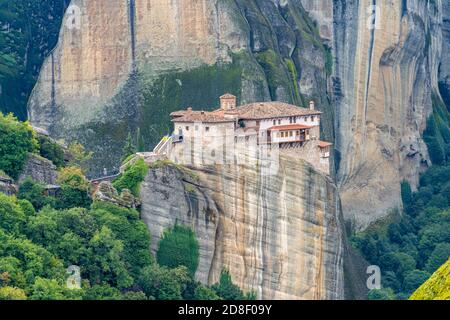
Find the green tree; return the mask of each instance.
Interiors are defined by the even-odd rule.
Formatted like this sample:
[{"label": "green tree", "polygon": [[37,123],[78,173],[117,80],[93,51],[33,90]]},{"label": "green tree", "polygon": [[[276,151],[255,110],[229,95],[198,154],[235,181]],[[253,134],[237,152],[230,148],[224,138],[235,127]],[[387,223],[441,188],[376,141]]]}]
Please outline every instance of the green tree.
[{"label": "green tree", "polygon": [[0,287],[0,301],[3,300],[26,300],[27,298],[26,294],[24,290],[19,288],[4,286],[6,287]]},{"label": "green tree", "polygon": [[421,270],[416,270],[418,269],[407,272],[405,275],[403,283],[403,292],[405,292],[408,296],[410,295],[421,286],[424,282],[430,278],[431,274],[428,272]]},{"label": "green tree", "polygon": [[135,149],[139,152],[143,152],[147,150],[146,149],[144,138],[141,132],[140,128],[138,128],[137,131],[136,135],[137,135],[136,139],[137,143],[137,148]]},{"label": "green tree", "polygon": [[6,232],[15,234],[19,234],[23,229],[25,225],[26,221],[26,217],[21,207],[17,203],[14,198],[5,195],[0,192],[0,230],[2,229]]},{"label": "green tree", "polygon": [[4,116],[0,111],[0,169],[13,178],[18,178],[18,177],[22,170],[28,157],[28,153],[36,151],[38,147],[38,143],[35,134],[30,125],[26,122],[20,122],[11,114]]},{"label": "green tree", "polygon": [[197,269],[199,261],[199,246],[194,232],[190,228],[176,224],[174,227],[165,231],[162,238],[159,243],[157,254],[157,260],[160,265],[169,267],[170,268],[175,268],[179,266],[186,266],[193,277]]},{"label": "green tree", "polygon": [[74,167],[78,167],[84,170],[86,170],[86,168],[87,162],[91,160],[93,155],[93,152],[88,152],[83,145],[77,142],[74,142],[69,145],[69,153],[71,154],[72,158],[69,163],[70,166]]},{"label": "green tree", "polygon": [[58,207],[64,209],[78,207],[82,207],[87,208],[91,205],[90,190],[90,184],[79,167],[67,167],[60,171],[58,176],[57,183],[62,187],[57,197],[58,201]]},{"label": "green tree", "polygon": [[46,279],[38,277],[32,287],[31,292],[31,297],[30,295],[31,300],[66,300],[65,294],[64,294],[66,290],[64,286],[60,284],[54,279]]},{"label": "green tree", "polygon": [[215,284],[211,287],[216,293],[219,296],[225,300],[244,300],[244,294],[240,288],[234,284],[233,284],[231,276],[227,269],[223,269],[221,273],[219,283]]},{"label": "green tree", "polygon": [[122,258],[123,252],[123,243],[117,239],[111,230],[105,226],[103,226],[100,231],[96,232],[89,243],[90,249],[89,256],[90,258],[89,263],[86,267],[92,284],[100,284],[106,282],[121,289],[128,288],[133,284],[133,280],[126,268]]},{"label": "green tree", "polygon": [[129,157],[131,155],[135,154],[137,151],[136,146],[134,145],[131,133],[128,133],[128,134],[123,151],[122,161]]},{"label": "green tree", "polygon": [[426,264],[426,269],[429,273],[433,273],[450,258],[450,243],[439,243],[441,244],[437,244],[435,248],[431,254]]},{"label": "green tree", "polygon": [[220,298],[216,293],[215,291],[201,284],[198,284],[195,289],[195,300],[220,300]]},{"label": "green tree", "polygon": [[26,200],[30,202],[33,206],[35,210],[39,210],[43,208],[43,207],[47,205],[54,206],[55,202],[54,198],[46,196],[45,193],[45,188],[43,184],[35,181],[30,177],[27,177],[22,183],[19,188],[18,197],[20,199]]},{"label": "green tree", "polygon": [[122,295],[122,300],[130,300],[134,301],[143,300],[148,300],[148,299],[144,292],[140,291],[128,291]]},{"label": "green tree", "polygon": [[132,165],[127,168],[124,173],[113,182],[113,186],[121,193],[123,189],[129,189],[134,196],[139,197],[140,195],[140,185],[144,180],[147,174],[149,169],[147,164],[145,163],[144,159],[139,159]]},{"label": "green tree", "polygon": [[120,290],[107,284],[102,284],[104,285],[95,285],[85,290],[85,293],[83,299],[86,300],[121,300],[122,296]]},{"label": "green tree", "polygon": [[139,278],[138,283],[142,288],[147,297],[159,300],[181,300],[183,297],[183,292],[187,285],[191,281],[187,267],[182,266],[175,269],[169,269],[165,267],[158,266],[156,263],[142,269],[141,275]]},{"label": "green tree", "polygon": [[62,147],[57,143],[50,138],[46,136],[39,136],[38,139],[40,147],[40,155],[45,158],[51,160],[58,168],[63,167],[65,163],[64,158],[64,151]]},{"label": "green tree", "polygon": [[371,290],[368,295],[368,299],[371,300],[396,300],[397,297],[396,296],[394,292],[391,288],[381,288],[383,289],[379,289]]},{"label": "green tree", "polygon": [[406,207],[409,207],[411,205],[412,199],[412,191],[409,182],[408,183],[405,179],[401,184],[401,195],[403,203]]},{"label": "green tree", "polygon": [[139,214],[136,210],[119,207],[113,204],[106,202],[93,202],[91,213],[100,225],[106,226],[113,231],[117,239],[122,241],[124,246],[123,257],[126,267],[134,277],[138,276],[140,269],[148,265],[152,262],[152,257],[149,250],[150,246],[150,235],[147,227],[144,222],[140,219]]}]

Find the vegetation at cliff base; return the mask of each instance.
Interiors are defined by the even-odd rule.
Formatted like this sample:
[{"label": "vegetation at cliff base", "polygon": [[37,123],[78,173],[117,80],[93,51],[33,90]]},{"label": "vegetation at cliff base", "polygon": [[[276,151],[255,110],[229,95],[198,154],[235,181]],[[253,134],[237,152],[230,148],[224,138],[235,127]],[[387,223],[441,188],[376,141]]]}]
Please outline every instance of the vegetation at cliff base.
[{"label": "vegetation at cliff base", "polygon": [[[187,227],[178,225],[165,231],[158,250],[157,261],[150,252],[150,235],[137,210],[120,207],[112,203],[93,201],[91,197],[91,185],[80,166],[89,155],[80,144],[74,144],[69,150],[74,150],[72,161],[68,163],[61,162],[56,183],[60,186],[54,193],[49,193],[46,185],[27,177],[22,181],[16,196],[8,196],[0,193],[0,300],[80,300],[210,299],[222,299],[229,296],[228,291],[238,292],[232,297],[239,298],[254,298],[253,294],[245,296],[239,288],[232,284],[231,277],[228,282],[209,287],[195,280],[194,275],[198,265],[198,243],[194,231]],[[21,166],[16,166],[14,171],[8,170],[14,158],[24,162],[29,152],[45,154],[51,158],[61,160],[62,150],[52,140],[36,139],[36,134],[27,123],[21,123],[12,116],[2,116],[0,123],[2,134],[0,162],[8,173],[17,176],[21,174]],[[143,159],[139,159],[126,170],[114,183],[119,190],[127,188],[139,196],[139,186],[146,176],[148,168]],[[67,283],[69,276],[66,270],[69,266],[79,266],[81,282],[79,288],[68,288]]]},{"label": "vegetation at cliff base", "polygon": [[[402,215],[393,215],[393,223],[371,228],[361,234],[354,235],[351,241],[360,251],[369,263],[380,266],[382,273],[382,286],[386,289],[392,289],[392,292],[384,292],[384,296],[391,297],[395,292],[395,298],[406,299],[440,267],[450,256],[450,166],[434,166],[421,176],[418,191],[414,193],[405,181],[402,185],[402,196],[404,204],[404,211]],[[369,298],[377,298],[380,293],[370,293]]]}]

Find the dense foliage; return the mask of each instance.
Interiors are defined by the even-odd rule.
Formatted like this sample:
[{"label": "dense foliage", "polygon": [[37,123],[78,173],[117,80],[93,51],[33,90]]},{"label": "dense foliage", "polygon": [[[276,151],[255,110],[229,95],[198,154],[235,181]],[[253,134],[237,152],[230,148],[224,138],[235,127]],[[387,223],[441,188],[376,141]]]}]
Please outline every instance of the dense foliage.
[{"label": "dense foliage", "polygon": [[[125,299],[129,300],[158,299],[254,299],[254,294],[244,295],[242,291],[231,282],[231,277],[228,272],[223,273],[220,282],[210,288],[196,282],[187,267],[182,265],[172,268],[158,265],[150,255],[150,239],[147,228],[135,210],[122,208],[106,202],[94,202],[89,209],[75,208],[60,210],[47,206],[37,213],[29,202],[0,194],[0,299],[43,299],[47,300],[76,299],[96,300],[101,299]],[[72,265],[79,266],[81,271],[81,289],[68,289],[66,283],[68,276],[65,269]],[[184,253],[178,250],[182,261],[186,261],[189,252]]]},{"label": "dense foliage", "polygon": [[28,157],[28,153],[38,150],[38,142],[34,132],[29,124],[17,121],[17,119],[11,114],[4,116],[0,111],[0,169],[13,178],[17,178],[21,171]]},{"label": "dense foliage", "polygon": [[184,266],[188,268],[190,274],[193,276],[197,269],[199,261],[199,245],[194,233],[190,228],[176,224],[174,227],[165,231],[161,240],[160,239],[157,255],[157,260],[160,265],[175,268],[180,266]]},{"label": "dense foliage", "polygon": [[433,112],[428,121],[427,127],[423,137],[427,145],[430,157],[434,165],[426,173],[421,176],[418,191],[413,193],[409,184],[405,180],[401,185],[401,194],[404,206],[404,212],[400,215],[391,214],[391,220],[371,227],[367,231],[352,238],[353,243],[370,263],[380,266],[382,273],[382,290],[374,290],[369,293],[369,299],[406,299],[434,273],[450,256],[450,112],[435,92],[432,97],[433,103]]},{"label": "dense foliage", "polygon": [[[80,164],[89,156],[81,145],[76,144],[69,148],[75,150],[72,166],[60,168],[57,181],[61,189],[50,196],[43,184],[27,178],[21,183],[17,197],[0,194],[0,300],[7,299],[21,300],[26,299],[44,300],[83,299],[87,300],[108,299],[140,300],[147,299],[196,299],[255,298],[251,295],[228,294],[230,290],[240,293],[240,289],[233,285],[230,277],[211,288],[194,280],[193,276],[198,264],[198,244],[194,232],[188,228],[179,226],[166,230],[158,252],[158,258],[164,266],[158,264],[150,253],[150,238],[147,227],[141,219],[138,211],[120,207],[108,202],[93,202],[91,198],[91,186],[80,167],[73,165]],[[41,148],[32,129],[25,123],[21,123],[11,116],[2,117],[2,150],[12,150],[23,145],[17,141],[21,139],[27,142],[19,155],[25,159],[28,152],[49,151],[49,155],[54,155],[55,146]],[[127,187],[139,195],[139,186],[147,174],[148,167],[142,159],[130,166],[115,182],[120,191]],[[74,265],[80,267],[81,288],[70,290],[66,283],[69,276],[65,269]],[[11,175],[11,159],[9,154],[2,154],[0,161]],[[16,175],[20,173],[18,166]],[[41,140],[46,144],[50,142]]]},{"label": "dense foliage", "polygon": [[[392,289],[397,298],[406,299],[440,267],[450,256],[450,165],[432,166],[421,178],[418,191],[413,193],[406,181],[402,185],[402,196],[405,206],[403,215],[395,217],[393,223],[371,228],[364,233],[353,237],[352,241],[371,264],[379,265],[382,271],[382,287]],[[369,298],[380,297],[382,293],[372,293]],[[385,291],[383,295],[390,292]]]}]

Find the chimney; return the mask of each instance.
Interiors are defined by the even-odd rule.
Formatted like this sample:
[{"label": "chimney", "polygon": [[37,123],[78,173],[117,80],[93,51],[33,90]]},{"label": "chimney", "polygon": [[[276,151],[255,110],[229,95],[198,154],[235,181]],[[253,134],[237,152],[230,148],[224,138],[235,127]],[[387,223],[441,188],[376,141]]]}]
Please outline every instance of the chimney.
[{"label": "chimney", "polygon": [[310,110],[315,110],[315,102],[314,101],[310,101]]},{"label": "chimney", "polygon": [[193,108],[192,107],[188,107],[187,110],[188,112],[192,112],[193,110]]},{"label": "chimney", "polygon": [[237,98],[233,95],[228,93],[220,97],[220,108],[223,110],[231,110],[236,109],[236,102]]}]

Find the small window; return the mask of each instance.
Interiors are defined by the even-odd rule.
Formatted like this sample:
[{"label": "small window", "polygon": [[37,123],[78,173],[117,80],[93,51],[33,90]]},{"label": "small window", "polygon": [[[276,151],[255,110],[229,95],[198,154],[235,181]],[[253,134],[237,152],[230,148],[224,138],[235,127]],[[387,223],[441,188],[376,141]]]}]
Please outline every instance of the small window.
[{"label": "small window", "polygon": [[210,131],[210,127],[205,127],[205,131],[208,132]]},{"label": "small window", "polygon": [[281,123],[281,119],[279,119],[278,122],[279,126]]},{"label": "small window", "polygon": [[308,122],[308,118],[306,116],[305,118],[305,122]]},{"label": "small window", "polygon": [[273,120],[273,125],[276,125],[276,120]]},{"label": "small window", "polygon": [[189,126],[187,126],[185,127],[186,131],[189,131]]},{"label": "small window", "polygon": [[289,133],[290,138],[291,137],[293,136],[293,132],[291,130]]},{"label": "small window", "polygon": [[313,116],[311,116],[311,121],[314,122],[315,121],[315,117]]}]

